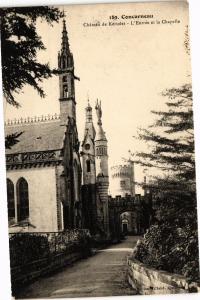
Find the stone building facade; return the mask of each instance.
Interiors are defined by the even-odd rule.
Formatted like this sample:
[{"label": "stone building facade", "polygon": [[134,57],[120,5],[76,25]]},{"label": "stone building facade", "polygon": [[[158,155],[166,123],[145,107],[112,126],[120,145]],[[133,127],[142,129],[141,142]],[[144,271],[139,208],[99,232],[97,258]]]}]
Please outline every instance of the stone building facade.
[{"label": "stone building facade", "polygon": [[19,142],[6,151],[7,183],[8,214],[10,232],[53,232],[62,230],[68,228],[82,228],[81,178],[81,167],[79,151],[79,142],[76,121],[76,112],[75,89],[74,82],[77,78],[74,74],[74,66],[73,55],[70,50],[65,22],[63,20],[63,25],[61,49],[58,55],[58,68],[60,72],[59,79],[60,95],[58,100],[60,104],[60,116],[52,116],[37,118],[30,118],[23,120],[8,121],[5,127],[5,132],[6,136],[16,133],[22,133],[19,138]]}]

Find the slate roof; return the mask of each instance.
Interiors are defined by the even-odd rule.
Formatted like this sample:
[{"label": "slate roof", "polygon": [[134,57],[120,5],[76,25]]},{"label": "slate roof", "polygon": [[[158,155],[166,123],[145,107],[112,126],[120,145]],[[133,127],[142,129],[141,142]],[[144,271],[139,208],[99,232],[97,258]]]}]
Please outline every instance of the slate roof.
[{"label": "slate roof", "polygon": [[35,152],[42,151],[55,150],[62,149],[66,130],[66,126],[61,125],[59,118],[58,120],[30,123],[26,123],[11,125],[5,125],[5,135],[10,135],[8,134],[23,132],[21,136],[18,137],[19,142],[13,146],[9,149],[6,149],[6,154],[22,153],[27,152]]}]

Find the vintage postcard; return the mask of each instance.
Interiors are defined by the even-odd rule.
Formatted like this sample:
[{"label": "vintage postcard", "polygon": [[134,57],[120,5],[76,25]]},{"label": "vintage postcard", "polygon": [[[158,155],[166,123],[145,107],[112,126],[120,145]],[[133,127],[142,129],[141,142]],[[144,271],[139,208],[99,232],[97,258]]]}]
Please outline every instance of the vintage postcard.
[{"label": "vintage postcard", "polygon": [[161,1],[163,2],[23,7],[1,7],[1,38],[2,76],[4,104],[7,196],[12,296],[17,299],[38,299],[84,297],[198,293],[200,288],[194,141],[190,52],[189,8],[186,1]]}]

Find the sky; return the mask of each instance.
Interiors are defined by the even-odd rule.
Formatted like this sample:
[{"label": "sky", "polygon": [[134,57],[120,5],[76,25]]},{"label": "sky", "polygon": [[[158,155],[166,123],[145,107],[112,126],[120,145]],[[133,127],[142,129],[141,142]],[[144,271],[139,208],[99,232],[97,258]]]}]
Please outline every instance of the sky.
[{"label": "sky", "polygon": [[[80,81],[76,81],[77,123],[80,141],[83,140],[85,117],[85,110],[88,96],[93,109],[97,98],[101,100],[103,115],[102,119],[108,142],[109,166],[123,164],[123,157],[128,158],[128,150],[135,152],[144,149],[145,145],[134,138],[139,127],[145,128],[153,122],[153,116],[150,111],[163,109],[165,100],[161,94],[166,88],[178,87],[190,80],[188,76],[190,72],[190,62],[184,48],[184,32],[188,24],[187,3],[131,3],[122,5],[117,4],[79,5],[60,7],[65,10],[67,28],[70,46],[75,61],[75,75],[80,77]],[[11,119],[30,116],[38,116],[59,113],[59,93],[58,78],[54,77],[45,81],[42,85],[46,94],[45,99],[41,99],[35,90],[27,86],[23,90],[16,98],[21,104],[21,108],[17,109],[5,103],[4,107],[5,119]],[[38,53],[38,59],[43,62],[49,61],[51,67],[57,67],[57,55],[61,45],[62,21],[52,27],[43,22],[38,22],[37,26],[38,32],[41,36],[47,50]],[[131,19],[121,19],[122,15],[130,16],[145,14],[155,15],[151,21],[160,21],[162,24],[148,24],[130,25]],[[104,26],[84,26],[83,23],[94,23],[99,21],[102,25],[102,22],[126,22],[126,25]],[[136,181],[140,181],[144,175],[141,167],[135,167]],[[176,20],[181,21],[171,24],[163,24],[162,20],[172,21]],[[110,16],[116,16],[120,19],[114,21],[109,19]],[[93,110],[94,126],[97,122],[94,108]]]}]

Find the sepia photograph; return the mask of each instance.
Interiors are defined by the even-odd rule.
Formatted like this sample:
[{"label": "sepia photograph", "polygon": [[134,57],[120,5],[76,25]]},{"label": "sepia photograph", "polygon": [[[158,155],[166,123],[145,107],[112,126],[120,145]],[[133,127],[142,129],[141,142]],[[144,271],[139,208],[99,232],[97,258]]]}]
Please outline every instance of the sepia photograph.
[{"label": "sepia photograph", "polygon": [[0,7],[1,60],[6,168],[6,189],[11,285],[13,299],[34,299],[183,294],[200,292],[200,285],[196,183],[191,58],[189,6],[187,1],[160,1],[152,2],[40,6]]}]

